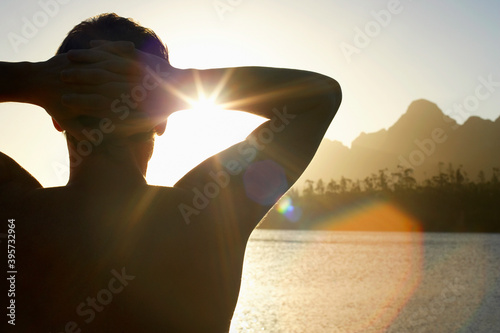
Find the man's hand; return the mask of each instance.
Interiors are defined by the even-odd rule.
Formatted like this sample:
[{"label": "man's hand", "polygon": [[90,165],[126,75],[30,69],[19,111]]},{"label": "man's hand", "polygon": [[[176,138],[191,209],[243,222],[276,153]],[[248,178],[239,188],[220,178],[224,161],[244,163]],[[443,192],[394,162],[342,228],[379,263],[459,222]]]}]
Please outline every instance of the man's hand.
[{"label": "man's hand", "polygon": [[53,57],[46,61],[34,63],[25,62],[15,63],[0,62],[0,71],[2,74],[0,77],[0,102],[15,102],[35,104],[43,108],[65,129],[77,137],[81,136],[81,130],[84,128],[78,120],[80,116],[99,115],[95,109],[69,108],[65,107],[61,101],[61,97],[77,89],[84,90],[87,88],[71,86],[60,79],[61,71],[75,66],[72,62],[68,60],[66,54],[61,54]]},{"label": "man's hand", "polygon": [[[61,80],[61,72],[74,66],[67,58],[67,54],[59,54],[46,61],[31,64],[29,73],[26,79],[26,101],[44,108],[51,117],[64,129],[79,139],[81,135],[81,130],[85,127],[77,120],[82,116],[98,116],[98,110],[87,108],[69,108],[63,105],[62,100],[62,96],[71,92],[76,88],[66,83]],[[78,87],[78,89],[85,90],[85,87]]]},{"label": "man's hand", "polygon": [[72,62],[72,66],[61,73],[62,80],[71,87],[72,91],[65,94],[62,99],[64,106],[73,110],[86,110],[89,114],[93,112],[103,117],[111,118],[117,130],[112,134],[126,136],[149,131],[167,118],[172,112],[177,111],[175,105],[175,79],[181,70],[175,69],[165,60],[156,56],[136,50],[131,42],[114,42],[96,41],[91,43],[94,48],[86,49],[72,50],[68,52],[67,59]]}]

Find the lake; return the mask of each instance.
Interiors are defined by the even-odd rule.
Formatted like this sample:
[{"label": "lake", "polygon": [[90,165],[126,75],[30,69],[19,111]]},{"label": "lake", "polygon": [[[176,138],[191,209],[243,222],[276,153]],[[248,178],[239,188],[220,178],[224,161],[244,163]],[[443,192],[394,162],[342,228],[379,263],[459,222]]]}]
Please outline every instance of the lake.
[{"label": "lake", "polygon": [[247,248],[240,296],[231,327],[231,333],[248,332],[326,332],[330,333],[363,332],[434,332],[487,333],[500,332],[500,234],[469,234],[423,233],[300,231],[265,230],[256,229],[253,234]]}]

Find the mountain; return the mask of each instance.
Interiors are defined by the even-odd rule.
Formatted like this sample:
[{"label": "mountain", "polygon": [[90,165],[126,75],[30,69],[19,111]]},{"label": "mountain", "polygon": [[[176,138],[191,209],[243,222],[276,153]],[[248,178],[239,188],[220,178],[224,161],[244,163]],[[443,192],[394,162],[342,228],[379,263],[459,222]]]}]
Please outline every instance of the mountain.
[{"label": "mountain", "polygon": [[374,133],[362,133],[353,142],[350,149],[339,142],[324,139],[315,157],[306,171],[299,181],[299,189],[306,179],[317,180],[321,178],[327,182],[331,179],[339,180],[342,176],[353,180],[362,179],[387,168],[390,173],[397,170],[398,165],[413,169],[416,180],[421,181],[448,169],[449,163],[455,168],[461,167],[471,181],[477,181],[478,175],[481,169],[487,178],[491,176],[493,167],[500,167],[500,116],[495,122],[474,116],[470,117],[464,124],[460,125],[454,120],[443,113],[436,104],[423,99],[412,102],[405,113],[387,130],[383,129]]}]

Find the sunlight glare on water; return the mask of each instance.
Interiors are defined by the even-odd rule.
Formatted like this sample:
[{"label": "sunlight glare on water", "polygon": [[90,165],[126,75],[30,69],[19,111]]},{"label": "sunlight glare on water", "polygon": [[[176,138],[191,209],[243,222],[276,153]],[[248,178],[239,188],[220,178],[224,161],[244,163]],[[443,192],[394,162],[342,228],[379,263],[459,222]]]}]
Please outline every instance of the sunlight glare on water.
[{"label": "sunlight glare on water", "polygon": [[406,332],[468,332],[469,325],[476,328],[469,332],[493,332],[492,328],[500,316],[500,269],[498,263],[500,259],[499,235],[405,233],[393,232],[344,232],[255,230],[247,248],[241,292],[237,308],[233,319],[231,333],[242,332]]}]

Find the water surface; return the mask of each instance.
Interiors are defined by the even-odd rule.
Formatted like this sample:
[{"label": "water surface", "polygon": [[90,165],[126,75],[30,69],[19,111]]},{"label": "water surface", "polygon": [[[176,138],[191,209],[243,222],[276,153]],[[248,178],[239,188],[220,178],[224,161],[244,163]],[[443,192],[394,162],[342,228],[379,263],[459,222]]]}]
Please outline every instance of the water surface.
[{"label": "water surface", "polygon": [[255,230],[248,245],[240,296],[233,320],[231,333],[248,332],[281,332],[285,333],[302,332],[398,332],[483,332],[487,333],[500,332],[500,234],[474,234],[353,232]]}]

